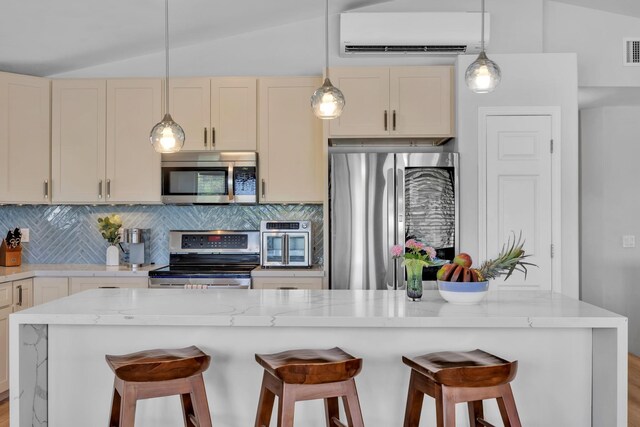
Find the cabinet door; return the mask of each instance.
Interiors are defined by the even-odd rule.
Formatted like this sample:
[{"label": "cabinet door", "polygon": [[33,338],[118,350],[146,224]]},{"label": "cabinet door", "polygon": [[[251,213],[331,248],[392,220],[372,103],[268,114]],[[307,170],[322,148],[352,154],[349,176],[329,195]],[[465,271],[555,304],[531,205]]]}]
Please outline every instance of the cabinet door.
[{"label": "cabinet door", "polygon": [[107,80],[107,105],[106,160],[105,203],[161,203],[160,161],[160,154],[155,151],[150,143],[149,134],[154,125],[161,120],[161,79],[123,79],[123,80]]},{"label": "cabinet door", "polygon": [[447,66],[432,66],[430,67],[394,67],[390,69],[390,121],[389,125],[391,135],[406,136],[453,136],[453,99],[452,81],[453,67]]},{"label": "cabinet door", "polygon": [[33,304],[37,305],[52,301],[69,295],[68,278],[64,277],[60,278],[52,277],[38,277],[34,279]]},{"label": "cabinet door", "polygon": [[0,285],[0,308],[11,306],[13,303],[13,291],[12,282],[6,282],[1,284]]},{"label": "cabinet door", "polygon": [[330,70],[330,76],[332,83],[342,91],[345,97],[345,106],[341,116],[330,121],[330,136],[385,136],[389,134],[390,119],[389,102],[389,68],[374,68],[339,68]]},{"label": "cabinet door", "polygon": [[255,289],[278,289],[282,290],[303,289],[323,289],[323,281],[321,277],[252,277],[252,287]]},{"label": "cabinet door", "polygon": [[183,129],[185,133],[185,144],[181,151],[197,151],[209,149],[212,140],[210,125],[211,108],[210,95],[210,79],[206,78],[180,78],[176,79],[172,78],[169,82],[170,98],[170,112],[173,118]]},{"label": "cabinet door", "polygon": [[22,310],[33,306],[33,279],[24,279],[26,280],[14,281],[13,284],[13,297],[14,307],[13,311],[17,312]]},{"label": "cabinet door", "polygon": [[109,288],[148,288],[148,278],[120,277],[72,277],[70,280],[70,293],[73,294],[90,289]]},{"label": "cabinet door", "polygon": [[9,316],[12,310],[10,307],[0,310],[0,393],[7,391],[9,387]]},{"label": "cabinet door", "polygon": [[321,83],[321,78],[266,78],[259,81],[259,154],[261,181],[261,203],[322,202],[323,198],[322,166],[322,121],[315,117],[310,107],[310,98],[314,91]]},{"label": "cabinet door", "polygon": [[106,84],[105,80],[53,80],[52,85],[52,201],[56,203],[79,203],[88,202],[95,203],[104,201],[105,158]]},{"label": "cabinet door", "polygon": [[48,79],[10,74],[0,73],[0,203],[49,203],[50,161],[50,83]]},{"label": "cabinet door", "polygon": [[215,78],[211,80],[211,125],[212,149],[222,151],[256,151],[256,124],[257,120],[256,113],[256,78]]}]

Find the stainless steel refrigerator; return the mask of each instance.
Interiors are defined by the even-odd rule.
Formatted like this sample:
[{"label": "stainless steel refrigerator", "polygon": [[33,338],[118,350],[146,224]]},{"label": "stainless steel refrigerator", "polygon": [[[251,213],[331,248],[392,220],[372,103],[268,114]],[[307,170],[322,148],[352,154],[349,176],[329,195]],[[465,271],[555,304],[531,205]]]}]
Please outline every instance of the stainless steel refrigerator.
[{"label": "stainless steel refrigerator", "polygon": [[[390,254],[390,248],[396,244],[403,244],[408,238],[415,238],[435,248],[439,258],[452,260],[458,249],[459,212],[458,201],[458,153],[386,152],[373,148],[367,150],[342,147],[331,147],[329,167],[330,243],[330,285],[332,289],[402,289],[406,283],[404,270],[401,266],[401,260],[394,260]],[[423,280],[435,280],[436,268],[424,269]]]}]

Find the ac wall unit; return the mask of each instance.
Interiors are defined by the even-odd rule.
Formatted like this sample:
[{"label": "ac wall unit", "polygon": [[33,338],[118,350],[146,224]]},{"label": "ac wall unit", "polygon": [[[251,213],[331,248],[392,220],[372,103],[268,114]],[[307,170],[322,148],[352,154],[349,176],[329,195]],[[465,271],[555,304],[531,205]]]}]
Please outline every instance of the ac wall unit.
[{"label": "ac wall unit", "polygon": [[[344,56],[365,54],[372,55],[404,54],[419,55],[439,55],[472,54],[480,52],[481,12],[404,12],[400,13],[340,13],[340,37],[341,47],[340,54]],[[488,45],[490,30],[490,15],[485,12],[485,44]]]}]

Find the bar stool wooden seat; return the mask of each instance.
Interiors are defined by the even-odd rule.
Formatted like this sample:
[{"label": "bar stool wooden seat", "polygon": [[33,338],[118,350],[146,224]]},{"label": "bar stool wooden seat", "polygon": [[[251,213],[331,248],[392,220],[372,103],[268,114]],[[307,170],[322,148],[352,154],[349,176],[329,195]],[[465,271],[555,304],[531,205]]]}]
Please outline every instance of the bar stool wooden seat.
[{"label": "bar stool wooden seat", "polygon": [[156,349],[124,355],[106,355],[106,361],[115,374],[114,388],[109,427],[134,427],[137,400],[174,395],[181,395],[184,422],[186,427],[211,427],[211,420],[202,373],[209,367],[210,357],[194,346],[180,349]]},{"label": "bar stool wooden seat", "polygon": [[292,350],[274,354],[255,354],[256,361],[265,368],[255,424],[256,427],[269,427],[275,398],[278,395],[278,427],[292,427],[294,419],[294,406],[296,401],[324,399],[327,427],[345,427],[339,416],[339,398],[342,398],[349,427],[364,427],[363,421],[354,378],[360,372],[362,365],[362,359],[353,356],[336,347],[328,350]]},{"label": "bar stool wooden seat", "polygon": [[455,427],[455,404],[464,402],[468,404],[470,427],[494,427],[484,419],[483,400],[496,398],[504,427],[522,427],[520,422],[510,384],[517,372],[517,361],[510,362],[478,349],[470,352],[438,352],[411,358],[403,356],[403,362],[412,368],[404,422],[404,427],[418,427],[420,419],[424,393],[436,399],[436,418],[438,427]]}]

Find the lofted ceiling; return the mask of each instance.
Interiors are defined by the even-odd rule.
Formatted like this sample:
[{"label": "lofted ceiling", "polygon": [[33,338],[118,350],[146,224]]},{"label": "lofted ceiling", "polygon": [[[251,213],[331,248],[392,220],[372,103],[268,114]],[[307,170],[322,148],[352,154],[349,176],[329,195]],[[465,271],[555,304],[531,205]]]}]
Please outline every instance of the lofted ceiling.
[{"label": "lofted ceiling", "polygon": [[[0,70],[44,76],[162,51],[164,42],[164,0],[2,0],[2,11],[0,15]],[[189,0],[183,1],[171,0],[170,34],[172,47],[188,45],[320,17],[324,14],[324,0]],[[565,3],[640,17],[640,0],[557,0]],[[330,0],[332,14],[384,3],[384,10],[394,10],[394,0]],[[434,11],[448,4],[440,0],[414,0],[434,2]],[[475,0],[454,0],[474,8]],[[488,0],[488,8],[493,4],[508,0]]]}]

